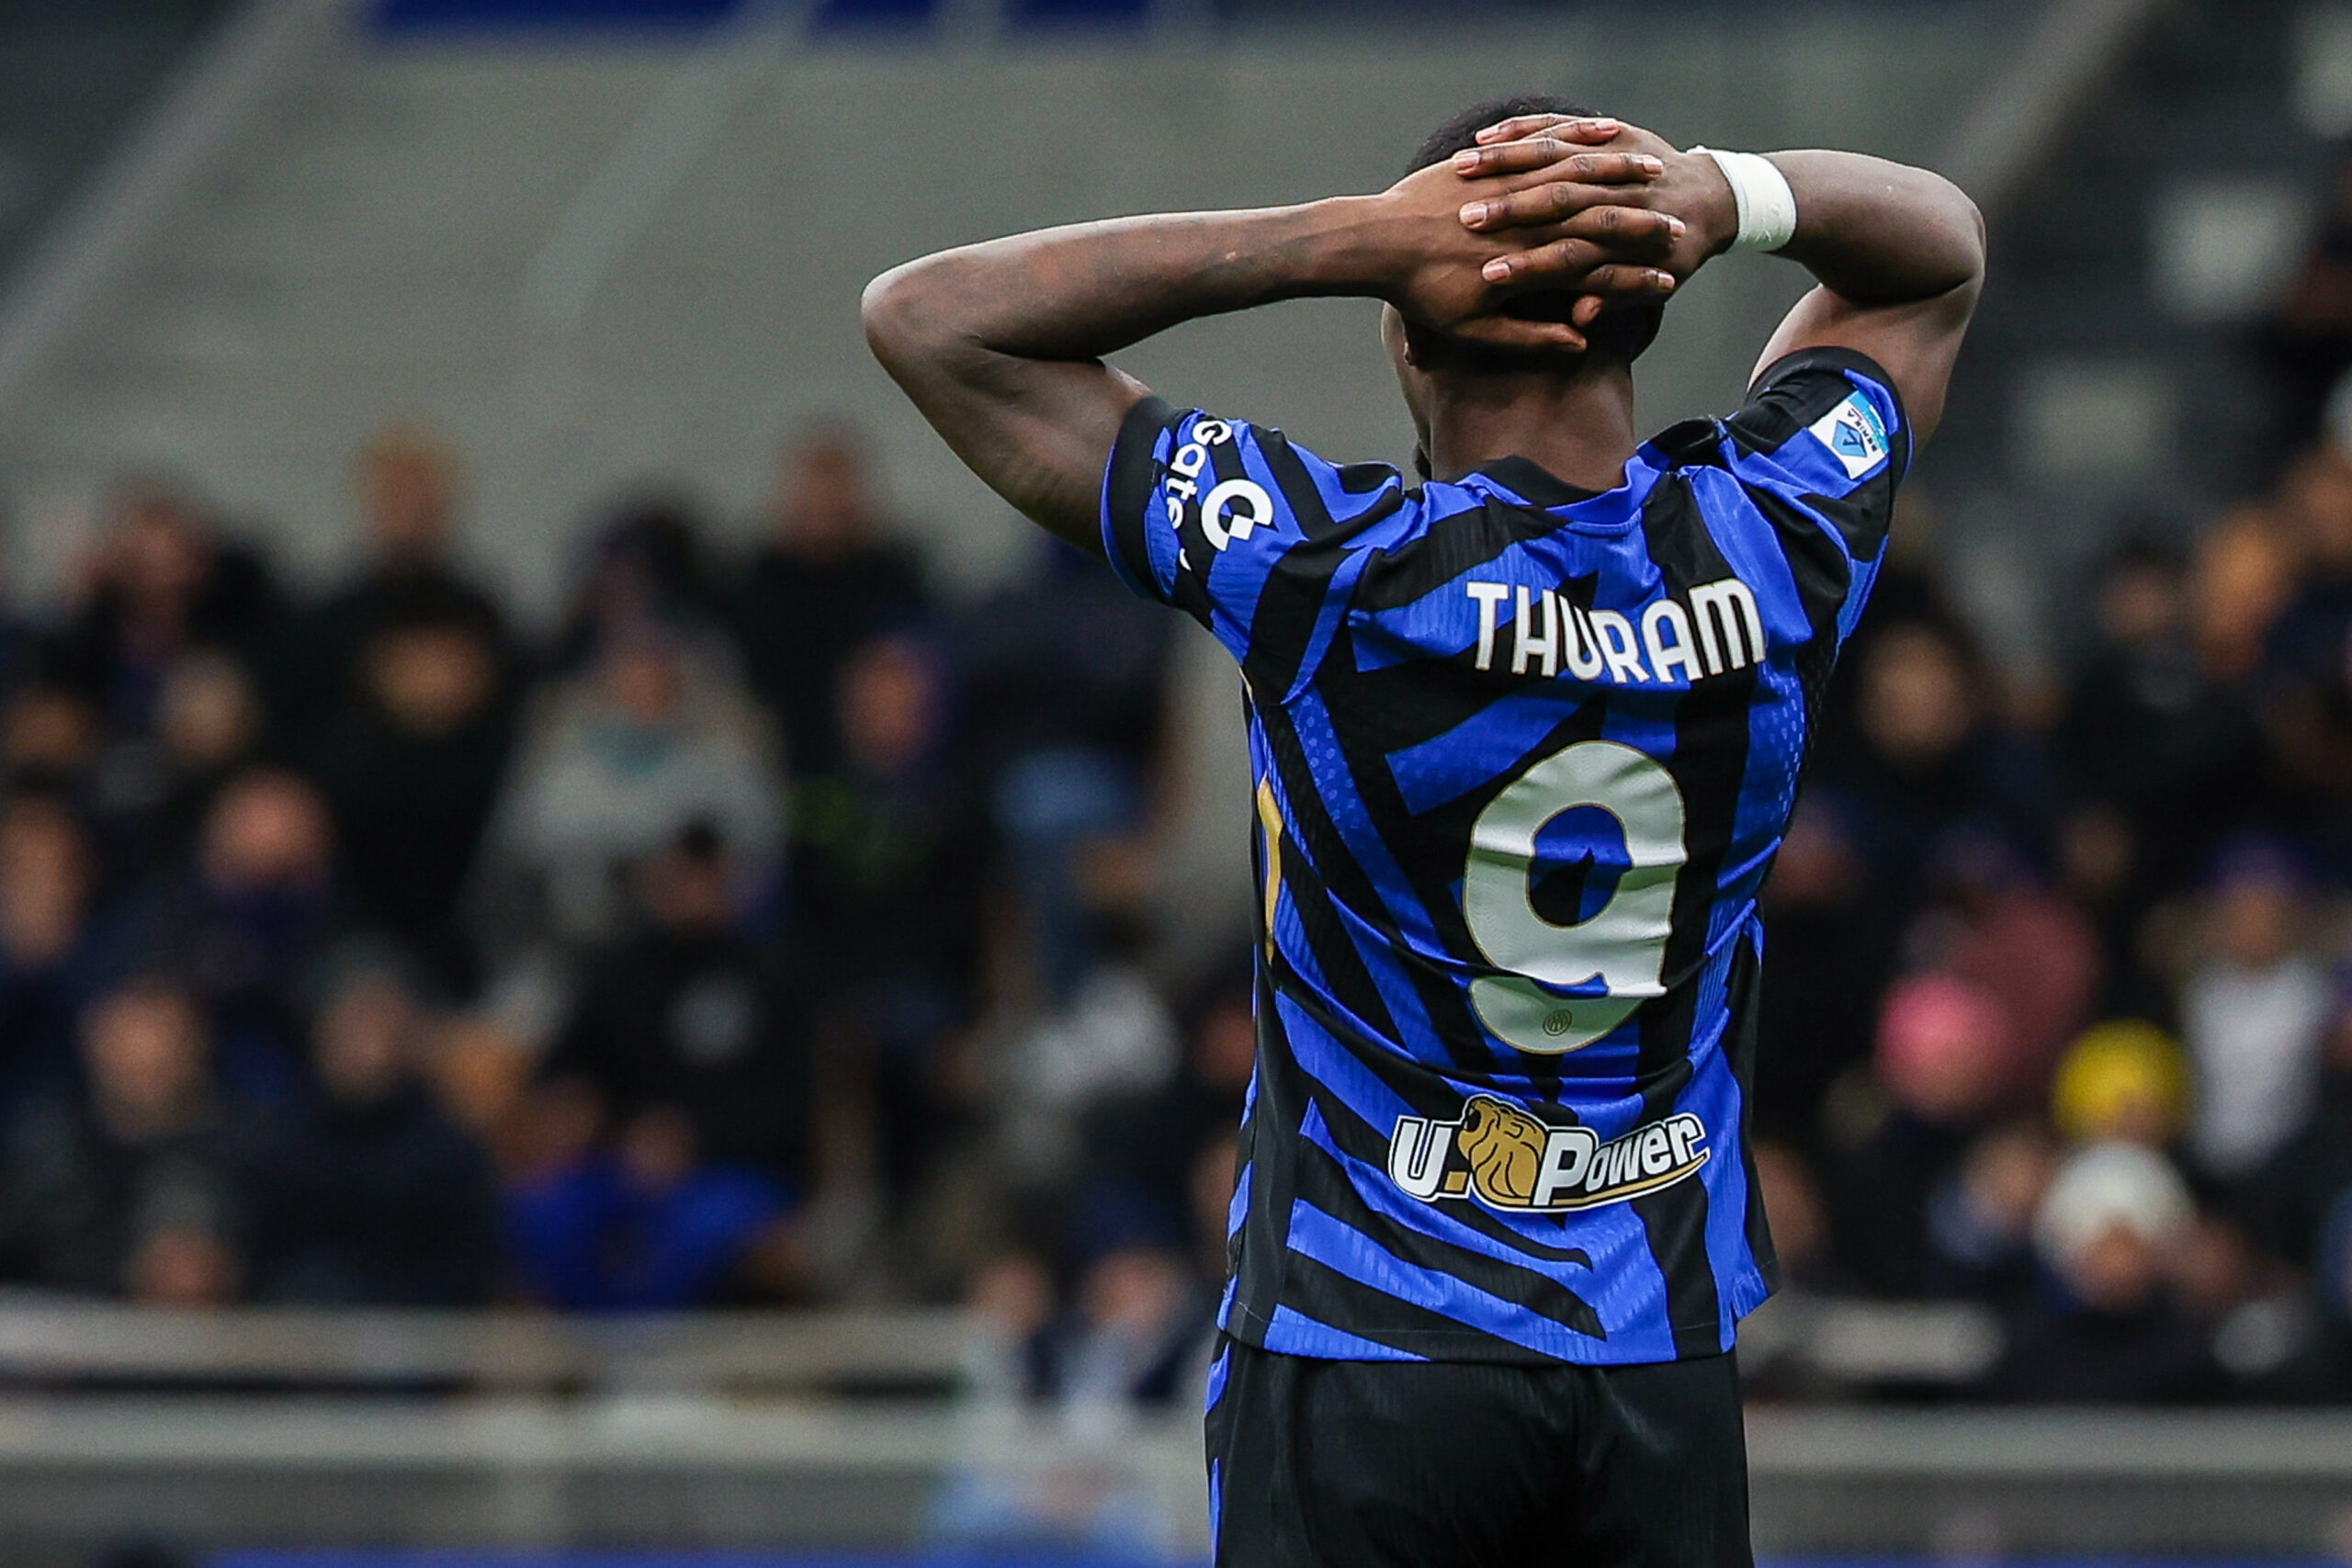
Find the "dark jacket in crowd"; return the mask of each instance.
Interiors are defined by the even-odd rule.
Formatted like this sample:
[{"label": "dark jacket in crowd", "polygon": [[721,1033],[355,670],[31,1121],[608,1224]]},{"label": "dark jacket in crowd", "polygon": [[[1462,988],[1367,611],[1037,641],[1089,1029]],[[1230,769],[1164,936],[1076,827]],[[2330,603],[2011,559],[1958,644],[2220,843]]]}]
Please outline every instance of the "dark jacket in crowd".
[{"label": "dark jacket in crowd", "polygon": [[795,791],[789,877],[795,903],[795,942],[808,958],[808,970],[820,1006],[854,1010],[861,1032],[903,1045],[917,1045],[967,1021],[979,975],[983,898],[992,850],[989,826],[963,773],[943,762],[901,781],[877,779],[843,767],[807,779]]},{"label": "dark jacket in crowd", "polygon": [[972,706],[971,731],[982,740],[980,762],[989,771],[1024,754],[1069,749],[1089,750],[1115,761],[1138,776],[1146,772],[1160,740],[1166,686],[1172,662],[1174,620],[1136,598],[1096,564],[1058,545],[1052,547],[1044,572],[989,600],[966,626],[964,636]]},{"label": "dark jacket in crowd", "polygon": [[130,1292],[130,1266],[142,1241],[161,1229],[201,1230],[235,1249],[246,1227],[238,1171],[246,1140],[232,1117],[216,1111],[169,1134],[134,1141],[119,1136],[74,1096],[59,1092],[37,1098],[8,1129],[0,1155],[0,1278],[71,1292],[121,1298]]},{"label": "dark jacket in crowd", "polygon": [[916,561],[903,547],[876,543],[834,557],[812,558],[768,546],[756,552],[732,596],[729,614],[752,687],[778,716],[787,739],[787,761],[796,774],[831,768],[842,752],[834,703],[841,666],[853,650],[878,635],[918,624],[925,617],[927,604]]},{"label": "dark jacket in crowd", "polygon": [[299,1063],[314,968],[349,928],[343,903],[331,886],[224,890],[191,874],[149,892],[122,919],[105,960],[118,973],[166,964],[185,978],[205,1007],[216,1034],[217,1077],[232,1093],[262,1101],[287,1094],[300,1077]]},{"label": "dark jacket in crowd", "polygon": [[241,543],[211,541],[206,569],[184,609],[175,647],[147,647],[130,630],[124,600],[116,587],[102,587],[49,644],[40,660],[48,676],[84,694],[109,720],[128,733],[143,734],[149,729],[165,661],[187,648],[213,648],[232,653],[269,685],[286,656],[285,638],[289,620],[286,597],[264,556]]},{"label": "dark jacket in crowd", "polygon": [[444,562],[423,560],[377,563],[355,577],[297,620],[288,639],[292,649],[277,682],[286,729],[297,739],[314,735],[343,709],[359,700],[364,653],[374,635],[389,627],[414,621],[422,614],[458,617],[483,629],[507,666],[514,664],[504,613],[494,599]]},{"label": "dark jacket in crowd", "polygon": [[2211,682],[2188,645],[2169,642],[2145,648],[2104,649],[2085,666],[2073,683],[2053,742],[2066,793],[2075,800],[2114,809],[2133,832],[2134,854],[2131,890],[2141,903],[2176,891],[2195,877],[2217,837],[2265,808],[2267,789],[2260,735],[2244,694]]},{"label": "dark jacket in crowd", "polygon": [[753,1165],[793,1182],[802,1181],[808,1141],[810,1057],[807,1011],[789,976],[766,951],[732,932],[691,932],[656,927],[589,958],[580,996],[545,1067],[548,1076],[582,1078],[596,1089],[616,1122],[655,1105],[682,1111],[693,1128],[701,1159]]},{"label": "dark jacket in crowd", "polygon": [[422,1086],[410,1083],[372,1102],[348,1103],[320,1093],[283,1108],[259,1137],[248,1170],[251,1293],[259,1300],[351,1305],[463,1306],[488,1301],[495,1277],[499,1244],[494,1177],[484,1152],[444,1113]]},{"label": "dark jacket in crowd", "polygon": [[473,953],[459,932],[460,902],[498,797],[515,733],[512,704],[503,694],[476,716],[445,736],[420,735],[401,727],[370,705],[354,704],[322,731],[312,773],[335,822],[342,874],[352,907],[370,927],[397,938],[443,985],[462,993],[476,980]]}]

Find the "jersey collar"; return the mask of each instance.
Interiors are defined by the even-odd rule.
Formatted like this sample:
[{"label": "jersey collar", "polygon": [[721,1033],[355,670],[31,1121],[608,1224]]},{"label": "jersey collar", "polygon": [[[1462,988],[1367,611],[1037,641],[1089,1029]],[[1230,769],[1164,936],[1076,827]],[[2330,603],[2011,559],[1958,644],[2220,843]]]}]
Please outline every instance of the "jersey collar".
[{"label": "jersey collar", "polygon": [[1530,459],[1514,455],[1496,458],[1476,466],[1471,471],[1484,476],[1533,505],[1547,509],[1571,506],[1606,492],[1574,485],[1558,478]]}]

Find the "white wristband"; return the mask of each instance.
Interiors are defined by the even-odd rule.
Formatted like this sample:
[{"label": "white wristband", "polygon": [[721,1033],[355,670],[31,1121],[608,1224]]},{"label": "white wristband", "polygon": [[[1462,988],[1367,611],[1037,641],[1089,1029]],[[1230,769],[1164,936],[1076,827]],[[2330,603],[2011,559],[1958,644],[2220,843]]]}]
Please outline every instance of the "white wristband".
[{"label": "white wristband", "polygon": [[1690,151],[1705,152],[1715,161],[1729,184],[1735,198],[1739,228],[1734,249],[1775,251],[1786,245],[1794,236],[1798,216],[1793,193],[1784,175],[1766,156],[1695,146]]}]

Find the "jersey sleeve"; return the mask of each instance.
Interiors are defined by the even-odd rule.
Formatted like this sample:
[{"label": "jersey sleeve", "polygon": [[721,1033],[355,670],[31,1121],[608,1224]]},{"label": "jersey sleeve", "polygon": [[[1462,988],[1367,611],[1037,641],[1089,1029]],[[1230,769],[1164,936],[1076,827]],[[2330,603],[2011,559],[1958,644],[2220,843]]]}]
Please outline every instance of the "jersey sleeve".
[{"label": "jersey sleeve", "polygon": [[1148,398],[1130,411],[1114,446],[1103,484],[1102,525],[1106,553],[1115,572],[1133,592],[1182,610],[1207,627],[1240,662],[1255,691],[1283,696],[1313,671],[1339,626],[1349,595],[1374,547],[1401,541],[1412,520],[1400,474],[1388,465],[1334,466],[1288,441],[1281,432]]},{"label": "jersey sleeve", "polygon": [[1744,482],[1779,491],[1834,529],[1849,558],[1858,564],[1876,561],[1888,534],[1895,495],[1912,455],[1910,425],[1891,378],[1871,358],[1852,350],[1823,347],[1798,351],[1773,363],[1758,377],[1745,405],[1726,423],[1736,445],[1734,466]]}]

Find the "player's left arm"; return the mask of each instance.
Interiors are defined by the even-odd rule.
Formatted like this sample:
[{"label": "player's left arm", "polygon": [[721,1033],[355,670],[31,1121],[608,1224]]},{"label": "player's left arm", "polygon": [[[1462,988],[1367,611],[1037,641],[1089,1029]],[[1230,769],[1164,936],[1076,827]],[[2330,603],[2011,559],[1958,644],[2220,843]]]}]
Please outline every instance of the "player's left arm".
[{"label": "player's left arm", "polygon": [[[1949,378],[1984,279],[1985,241],[1983,219],[1967,195],[1938,174],[1863,154],[1832,151],[1790,151],[1765,154],[1788,183],[1797,211],[1794,233],[1775,254],[1807,267],[1819,284],[1788,312],[1758,358],[1758,372],[1804,348],[1844,348],[1865,355],[1885,371],[1903,404],[1914,449],[1940,421]],[[1740,228],[1736,202],[1720,166],[1704,151],[1679,151],[1652,133],[1628,126],[1608,145],[1648,151],[1661,159],[1664,173],[1639,192],[1640,199],[1687,220],[1685,235],[1663,265],[1682,278],[1732,246]],[[1481,146],[1458,165],[1466,175],[1518,175],[1532,182],[1464,215],[1464,222],[1489,231],[1542,222],[1553,198],[1540,173],[1557,154],[1544,145],[1554,116],[1509,120],[1481,134]],[[1540,263],[1540,247],[1502,260],[1501,271]]]},{"label": "player's left arm", "polygon": [[[967,465],[1017,508],[1067,541],[1099,556],[1101,484],[1124,417],[1148,389],[1103,361],[1103,356],[1184,321],[1306,296],[1374,296],[1433,329],[1511,348],[1578,347],[1592,309],[1567,322],[1508,317],[1498,307],[1528,287],[1573,283],[1589,295],[1668,292],[1675,279],[1651,263],[1682,237],[1681,220],[1626,204],[1626,191],[1663,169],[1654,153],[1586,151],[1566,152],[1544,177],[1575,188],[1547,225],[1493,236],[1471,232],[1459,219],[1464,186],[1444,165],[1420,171],[1383,193],[1263,209],[1156,216],[1069,226],[951,250],[896,267],[868,285],[861,313],[875,355]],[[1480,276],[1486,261],[1538,243],[1548,246],[1544,263],[1500,283]],[[1607,140],[1621,129],[1612,121],[1560,130],[1562,143]],[[1469,194],[1505,195],[1517,181],[1475,181]]]},{"label": "player's left arm", "polygon": [[1951,181],[1929,171],[1849,152],[1797,151],[1770,154],[1796,197],[1796,234],[1776,254],[1804,265],[1818,284],[1792,308],[1758,357],[1758,371],[1807,347],[1843,347],[1866,355],[1885,369],[1901,399],[1915,451],[1940,422],[1951,375],[1983,286],[1986,258],[1984,223],[1973,202]]}]

